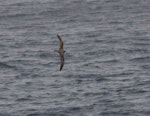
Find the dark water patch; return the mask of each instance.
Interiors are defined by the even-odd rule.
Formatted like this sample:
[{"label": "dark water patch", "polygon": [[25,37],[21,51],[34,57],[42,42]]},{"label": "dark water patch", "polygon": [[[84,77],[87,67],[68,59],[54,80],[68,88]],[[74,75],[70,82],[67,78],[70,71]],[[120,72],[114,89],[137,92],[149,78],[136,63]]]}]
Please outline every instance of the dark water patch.
[{"label": "dark water patch", "polygon": [[107,110],[109,111],[104,111],[101,113],[99,113],[99,115],[106,116],[112,116],[110,115],[119,116],[126,116],[129,115],[127,116],[132,115],[136,115],[134,113],[129,110],[130,111],[120,111],[122,110],[118,111],[113,111]]},{"label": "dark water patch", "polygon": [[137,39],[138,40],[133,42],[137,43],[135,42],[140,43],[144,43],[142,42],[147,43],[149,43],[150,41],[149,36],[147,36],[148,32],[149,31],[144,31],[143,29],[143,35],[145,35],[143,38],[141,37]]},{"label": "dark water patch", "polygon": [[93,51],[89,52],[91,51],[87,52],[86,51],[85,55],[95,55],[95,52]]},{"label": "dark water patch", "polygon": [[46,59],[52,57],[52,54],[48,52],[42,52],[44,53],[40,53],[39,56],[41,58]]},{"label": "dark water patch", "polygon": [[18,69],[18,70],[24,68],[26,66],[33,66],[37,63],[36,62],[35,60],[31,60],[25,59],[27,60],[24,59],[20,60],[22,59],[18,60],[20,59],[16,60],[18,59],[14,60],[10,60],[9,59],[8,64],[15,66],[13,67],[17,67],[15,68]]},{"label": "dark water patch", "polygon": [[88,92],[84,93],[84,96],[87,97],[92,97],[101,96],[103,93],[104,92],[100,93]]},{"label": "dark water patch", "polygon": [[78,74],[74,73],[76,74],[69,74],[64,77],[66,78],[70,78],[68,79],[72,78],[75,79],[75,83],[77,84],[81,84],[85,82],[86,81],[95,81],[100,82],[107,81],[107,80],[103,75],[99,74],[91,74],[93,73],[89,74]]},{"label": "dark water patch", "polygon": [[130,61],[137,63],[146,63],[150,62],[150,57],[148,56],[140,56],[142,57],[138,57],[130,59]]},{"label": "dark water patch", "polygon": [[3,69],[16,69],[16,66],[11,65],[7,62],[0,62],[0,68]]},{"label": "dark water patch", "polygon": [[49,9],[39,12],[39,15],[42,15],[47,17],[51,15],[53,15],[57,12],[55,11],[59,12],[54,8],[49,8]]},{"label": "dark water patch", "polygon": [[98,43],[102,43],[106,40],[95,39],[94,42],[95,44],[95,42]]},{"label": "dark water patch", "polygon": [[[87,38],[94,38],[100,36],[101,36],[101,35],[100,31],[94,30],[95,31],[86,32],[84,33],[84,37]],[[101,40],[101,42],[102,42],[102,41]]]},{"label": "dark water patch", "polygon": [[71,107],[65,112],[75,112],[81,110],[81,107]]},{"label": "dark water patch", "polygon": [[25,1],[27,2],[19,2],[11,4],[12,6],[23,7],[27,6],[31,6],[36,2],[29,2]]},{"label": "dark water patch", "polygon": [[142,65],[141,68],[145,70],[150,70],[150,65],[146,64],[147,65]]},{"label": "dark water patch", "polygon": [[25,44],[21,42],[17,42],[9,46],[11,49],[18,49],[16,48],[20,49],[25,47]]},{"label": "dark water patch", "polygon": [[[11,89],[7,87],[1,87],[0,90],[1,92],[5,91],[9,91]],[[7,79],[6,82],[1,80],[1,83],[0,84],[4,84],[4,82],[6,86],[7,85],[14,83],[15,82],[7,82]],[[8,99],[6,98],[1,98],[0,96],[0,99]]]},{"label": "dark water patch", "polygon": [[62,23],[65,24],[69,25],[76,24],[77,24],[78,20],[78,17],[76,16],[66,16],[66,18],[62,20]]},{"label": "dark water patch", "polygon": [[9,27],[8,26],[8,30],[15,30],[13,31],[17,30],[15,31],[20,30],[22,30],[23,28],[24,32],[24,35],[28,33],[24,30],[29,29],[32,29],[34,27],[30,25],[14,25]]},{"label": "dark water patch", "polygon": [[[125,87],[121,88],[122,92],[124,92],[124,94],[128,94],[133,96],[139,96],[139,95],[142,96],[148,92],[148,90],[146,88],[144,88],[145,85],[143,87],[143,84],[139,82],[136,82],[136,83],[131,83],[131,84]],[[146,83],[145,84],[146,84]]]},{"label": "dark water patch", "polygon": [[104,77],[98,77],[100,78],[96,78],[97,83],[98,82],[107,81],[108,79]]},{"label": "dark water patch", "polygon": [[[135,86],[139,87],[137,86],[141,86],[144,87],[145,86],[150,84],[150,80],[145,81],[139,80],[138,80],[135,85]],[[147,76],[147,78],[148,78],[148,77]],[[142,89],[142,88],[141,87],[141,89]],[[144,89],[145,88],[143,88],[143,89]]]},{"label": "dark water patch", "polygon": [[[73,77],[78,78],[87,78],[88,80],[88,78],[92,79],[99,78],[103,78],[102,81],[104,79],[105,80],[102,76],[101,74],[75,74],[77,75],[73,75]],[[69,75],[66,77],[71,77]]]},{"label": "dark water patch", "polygon": [[11,114],[5,113],[0,113],[0,116],[13,116]]},{"label": "dark water patch", "polygon": [[[111,46],[117,44],[118,43],[119,45],[119,40],[115,39],[111,39],[114,37],[110,36],[112,37],[108,37],[110,38],[104,41],[106,42],[103,42]],[[118,36],[113,36],[116,38]]]},{"label": "dark water patch", "polygon": [[111,48],[110,48],[106,46],[105,45],[103,49],[103,46],[102,46],[99,53],[101,57],[102,56],[113,55],[114,56],[116,52],[116,51]]},{"label": "dark water patch", "polygon": [[[17,112],[18,115],[20,115],[20,114],[24,114],[25,116],[28,116],[29,115],[29,116],[39,116],[40,114],[45,114],[40,112],[40,111],[37,111],[37,109],[31,108],[30,109],[23,109],[18,112]],[[41,116],[44,116],[44,115],[41,115]],[[46,114],[46,113],[45,113]],[[46,116],[47,116],[47,115]]]},{"label": "dark water patch", "polygon": [[16,18],[21,19],[28,19],[28,17],[33,17],[34,14],[9,14],[11,15],[6,15],[0,16],[0,20],[9,20],[12,19],[10,20],[14,19],[18,19]]},{"label": "dark water patch", "polygon": [[32,72],[30,71],[24,71],[26,70],[22,71],[18,77],[16,78],[18,79],[20,79],[24,77],[28,78],[26,77],[31,77]]},{"label": "dark water patch", "polygon": [[42,43],[38,40],[34,39],[28,39],[23,42],[26,43],[26,45],[34,46],[35,45],[40,45]]},{"label": "dark water patch", "polygon": [[109,60],[101,61],[101,63],[109,63],[107,64],[113,63],[117,63],[121,62],[117,59],[107,59]]},{"label": "dark water patch", "polygon": [[149,114],[150,116],[150,111],[148,110],[146,111],[141,111],[140,113],[148,116]]},{"label": "dark water patch", "polygon": [[141,48],[143,49],[138,48],[130,49],[132,48],[128,49],[121,49],[121,51],[124,51],[129,54],[142,53],[148,54],[149,52],[149,50],[147,49]]},{"label": "dark water patch", "polygon": [[70,114],[74,116],[82,116],[88,114],[87,112],[90,112],[93,108],[93,106],[89,105],[91,106],[80,106],[82,107],[78,106],[70,107],[65,109],[63,112],[66,112],[64,113],[68,116],[70,116]]},{"label": "dark water patch", "polygon": [[21,71],[20,75],[17,76],[17,79],[26,78],[33,78],[31,79],[37,78],[41,78],[45,77],[45,75],[40,69],[34,68],[29,68],[25,69],[27,68],[23,68],[18,71]]},{"label": "dark water patch", "polygon": [[[67,108],[66,108],[62,106],[62,107],[55,108],[51,108],[46,110],[45,113],[47,116],[69,116],[69,114],[67,114]],[[41,112],[41,114],[42,114],[42,113]],[[44,114],[44,116],[45,116],[45,115]]]},{"label": "dark water patch", "polygon": [[28,86],[30,86],[34,83],[32,82],[26,82],[24,83]]},{"label": "dark water patch", "polygon": [[29,116],[68,116],[66,114],[54,113],[48,113],[44,112],[46,113],[37,112],[35,113],[31,113],[26,115]]},{"label": "dark water patch", "polygon": [[75,78],[74,83],[78,85],[83,84],[90,82],[102,83],[103,82],[107,81],[108,79],[103,76],[99,74],[83,74],[85,75],[81,74],[83,75],[75,75],[71,76],[67,75],[66,77],[69,78],[73,78],[74,80]]},{"label": "dark water patch", "polygon": [[45,76],[38,72],[32,72],[34,73],[30,74],[30,77],[33,78],[41,78],[42,77],[43,78]]},{"label": "dark water patch", "polygon": [[148,92],[142,88],[137,87],[136,89],[134,86],[128,86],[130,87],[126,87],[124,91],[126,94],[131,95],[136,95],[136,96],[145,94],[146,93]]},{"label": "dark water patch", "polygon": [[62,113],[52,113],[54,112],[50,113],[44,112],[46,113],[38,112],[37,112],[35,113],[27,114],[27,116],[70,116],[68,114]]},{"label": "dark water patch", "polygon": [[28,98],[20,98],[16,99],[17,102],[21,102],[32,101],[34,99]]},{"label": "dark water patch", "polygon": [[130,72],[123,72],[121,73],[120,73],[116,74],[118,73],[114,74],[105,75],[105,77],[122,77],[131,76],[131,78],[134,73]]},{"label": "dark water patch", "polygon": [[78,84],[82,84],[83,80],[81,79],[76,79],[76,83]]},{"label": "dark water patch", "polygon": [[[42,66],[50,68],[51,67],[55,66],[57,69],[58,65],[58,62],[60,59],[59,60],[54,62],[44,63],[41,64]],[[58,76],[59,75],[53,74],[51,75],[54,77]],[[56,64],[57,64],[57,65],[56,66]]]},{"label": "dark water patch", "polygon": [[[116,25],[123,24],[123,22],[118,20],[119,21],[113,20],[112,20],[108,22],[110,25]],[[118,30],[120,29],[119,27]]]},{"label": "dark water patch", "polygon": [[141,42],[139,43],[132,43],[136,46],[143,46],[145,47],[148,46],[146,47],[150,46],[150,42],[148,43]]}]

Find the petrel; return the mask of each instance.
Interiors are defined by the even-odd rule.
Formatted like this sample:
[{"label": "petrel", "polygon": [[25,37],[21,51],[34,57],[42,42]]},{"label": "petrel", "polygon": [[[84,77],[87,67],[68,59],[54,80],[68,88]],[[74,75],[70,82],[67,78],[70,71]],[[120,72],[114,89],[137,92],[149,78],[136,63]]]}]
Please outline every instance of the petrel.
[{"label": "petrel", "polygon": [[61,64],[60,65],[60,71],[61,71],[64,65],[64,56],[65,50],[63,48],[63,42],[60,36],[57,34],[57,36],[59,40],[59,49],[54,51],[58,53],[59,53],[60,57]]}]

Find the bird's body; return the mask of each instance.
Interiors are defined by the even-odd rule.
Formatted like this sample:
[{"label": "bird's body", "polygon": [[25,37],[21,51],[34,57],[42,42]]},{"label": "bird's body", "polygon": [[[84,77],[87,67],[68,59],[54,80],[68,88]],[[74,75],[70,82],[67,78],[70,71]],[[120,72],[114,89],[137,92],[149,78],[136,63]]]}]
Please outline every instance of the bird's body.
[{"label": "bird's body", "polygon": [[57,34],[57,36],[59,40],[59,49],[54,51],[57,52],[58,52],[60,56],[61,63],[60,67],[60,71],[61,71],[64,65],[64,56],[65,50],[63,48],[63,42],[60,36]]}]

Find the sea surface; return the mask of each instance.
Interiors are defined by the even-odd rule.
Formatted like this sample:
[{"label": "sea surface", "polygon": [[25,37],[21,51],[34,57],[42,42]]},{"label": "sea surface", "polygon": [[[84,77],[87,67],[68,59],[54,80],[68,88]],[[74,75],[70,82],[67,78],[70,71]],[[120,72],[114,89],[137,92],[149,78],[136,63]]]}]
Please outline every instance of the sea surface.
[{"label": "sea surface", "polygon": [[[0,0],[0,116],[150,116],[150,0]],[[57,33],[61,36],[64,42],[65,56],[65,64],[61,72],[59,71],[60,65],[60,60],[59,55],[53,51],[59,47],[59,41],[57,37]]]}]

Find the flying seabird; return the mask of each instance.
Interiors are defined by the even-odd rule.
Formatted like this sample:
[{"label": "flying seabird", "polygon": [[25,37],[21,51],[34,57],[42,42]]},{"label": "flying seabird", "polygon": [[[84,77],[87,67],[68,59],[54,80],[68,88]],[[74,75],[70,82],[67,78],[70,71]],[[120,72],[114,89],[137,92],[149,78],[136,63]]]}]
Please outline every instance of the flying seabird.
[{"label": "flying seabird", "polygon": [[59,40],[59,49],[54,51],[58,53],[59,53],[60,57],[61,64],[60,65],[60,72],[62,70],[64,63],[64,56],[65,50],[63,48],[63,42],[60,36],[57,34],[57,36]]}]

